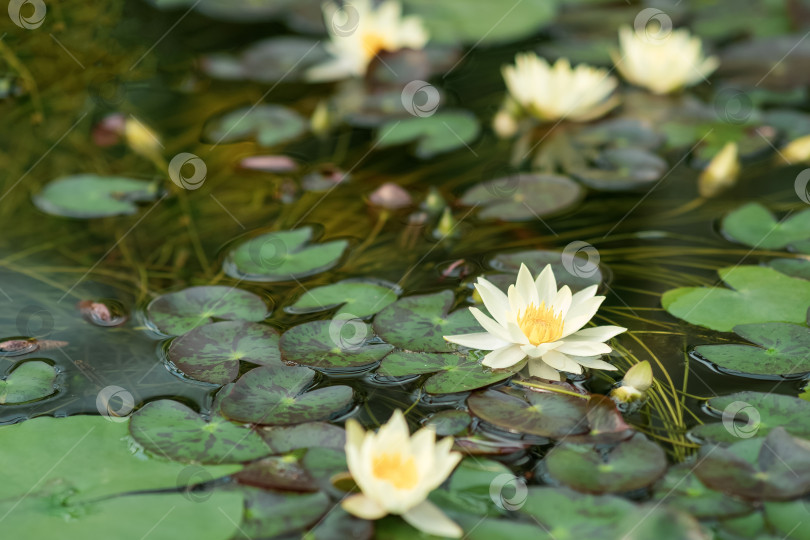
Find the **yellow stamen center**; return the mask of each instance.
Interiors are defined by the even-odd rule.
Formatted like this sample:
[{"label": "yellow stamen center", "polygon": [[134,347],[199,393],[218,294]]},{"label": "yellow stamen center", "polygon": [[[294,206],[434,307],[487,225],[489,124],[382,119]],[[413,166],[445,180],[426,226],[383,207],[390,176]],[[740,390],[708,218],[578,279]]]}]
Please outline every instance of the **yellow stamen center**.
[{"label": "yellow stamen center", "polygon": [[542,301],[538,307],[531,303],[522,314],[518,313],[518,326],[524,334],[529,340],[531,344],[536,346],[545,343],[553,342],[557,340],[562,336],[564,323],[563,317],[559,314],[555,314],[553,308],[547,308]]},{"label": "yellow stamen center", "polygon": [[371,60],[373,58],[380,52],[387,49],[387,41],[386,36],[374,32],[368,33],[362,36],[362,47],[367,59]]},{"label": "yellow stamen center", "polygon": [[411,489],[415,487],[418,481],[418,473],[413,455],[404,460],[401,454],[397,453],[391,454],[385,453],[375,456],[372,460],[372,474],[377,478],[388,482],[398,489]]}]

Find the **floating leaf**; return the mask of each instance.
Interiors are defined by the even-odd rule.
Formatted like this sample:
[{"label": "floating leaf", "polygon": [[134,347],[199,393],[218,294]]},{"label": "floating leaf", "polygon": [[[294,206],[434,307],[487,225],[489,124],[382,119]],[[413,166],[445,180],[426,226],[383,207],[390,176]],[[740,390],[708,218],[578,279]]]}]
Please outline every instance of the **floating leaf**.
[{"label": "floating leaf", "polygon": [[500,219],[506,221],[530,221],[560,213],[573,207],[583,196],[584,192],[581,186],[567,177],[563,176],[532,174],[517,174],[510,177],[491,180],[479,184],[467,190],[459,201],[463,204],[470,206],[481,206],[477,216],[483,219]]},{"label": "floating leaf", "polygon": [[575,293],[589,286],[600,284],[604,279],[602,270],[598,260],[592,260],[592,256],[584,245],[581,249],[569,255],[558,251],[532,250],[499,254],[489,261],[489,266],[505,274],[487,274],[485,277],[505,292],[510,284],[514,284],[521,264],[525,264],[533,275],[539,275],[546,265],[551,265],[559,288],[567,284]]},{"label": "floating leaf", "polygon": [[647,185],[657,181],[665,175],[668,168],[667,162],[656,154],[640,148],[614,148],[605,150],[596,157],[592,168],[579,168],[568,171],[576,178],[586,185],[594,189],[608,191],[626,190]]},{"label": "floating leaf", "polygon": [[732,240],[744,244],[761,249],[781,249],[792,243],[810,238],[810,210],[804,210],[788,216],[781,221],[777,221],[773,214],[761,204],[754,202],[745,205],[728,214],[723,220],[721,228],[723,233]]},{"label": "floating leaf", "polygon": [[231,276],[252,281],[274,282],[292,280],[317,274],[336,266],[348,245],[347,240],[337,240],[319,244],[311,244],[313,231],[309,226],[292,230],[268,233],[253,238],[239,245],[230,251],[224,265],[225,271]]},{"label": "floating leaf", "polygon": [[810,303],[810,281],[789,277],[771,268],[756,266],[737,266],[720,269],[717,273],[731,289],[716,287],[685,287],[666,291],[662,297],[662,305],[669,313],[690,323],[721,331],[730,331],[739,324],[774,322],[804,323]]},{"label": "floating leaf", "polygon": [[477,138],[480,130],[478,120],[471,112],[460,110],[443,110],[433,115],[421,117],[410,117],[398,120],[390,120],[379,127],[374,147],[381,148],[416,142],[415,155],[421,159],[428,159],[440,154],[455,150],[462,147],[466,147]]},{"label": "floating leaf", "polygon": [[280,364],[279,337],[275,329],[267,325],[238,321],[222,321],[198,327],[172,341],[167,353],[168,359],[183,373],[194,379],[215,384],[225,384],[234,380],[239,374],[240,362],[262,365]]},{"label": "floating leaf", "polygon": [[346,436],[343,428],[324,422],[309,422],[291,426],[275,426],[262,429],[259,433],[274,454],[288,453],[295,450],[316,447],[326,448],[343,449],[345,445]]},{"label": "floating leaf", "polygon": [[267,456],[271,451],[258,434],[249,428],[235,424],[219,416],[214,416],[208,421],[181,403],[170,400],[158,400],[147,404],[132,415],[130,422],[130,433],[135,440],[155,455],[183,462],[217,463],[237,463]]},{"label": "floating leaf", "polygon": [[316,374],[313,370],[304,367],[280,365],[260,367],[245,374],[237,381],[223,399],[221,405],[222,414],[230,418],[239,421],[265,425],[288,425],[327,419],[337,413],[347,410],[352,405],[353,395],[352,387],[337,385],[306,391],[313,383]]},{"label": "floating leaf", "polygon": [[58,178],[48,183],[42,191],[34,197],[34,202],[39,209],[49,214],[77,218],[95,218],[133,214],[139,209],[136,203],[155,200],[159,194],[153,183],[145,181],[113,176],[102,176],[91,174],[80,174]]},{"label": "floating leaf", "polygon": [[374,320],[374,328],[378,335],[387,342],[397,347],[411,351],[421,351],[451,352],[455,350],[454,346],[444,340],[443,336],[476,332],[480,331],[480,326],[467,308],[449,312],[454,302],[454,294],[450,291],[446,290],[441,292],[425,295],[419,295],[402,298],[377,314]]},{"label": "floating leaf", "polygon": [[576,144],[591,147],[632,148],[655,150],[663,144],[663,136],[653,129],[649,122],[630,118],[617,118],[601,122],[593,126],[587,127],[574,135]]},{"label": "floating leaf", "polygon": [[55,390],[54,386],[57,374],[56,370],[51,364],[41,361],[27,361],[16,366],[4,379],[0,379],[0,405],[9,405],[44,399],[53,394]]},{"label": "floating leaf", "polygon": [[723,345],[704,345],[696,347],[695,352],[699,355],[723,370],[734,373],[773,376],[788,376],[810,372],[810,330],[805,326],[783,323],[765,323],[734,326],[735,334],[759,346],[731,344]]},{"label": "floating leaf", "polygon": [[622,492],[632,491],[650,485],[665,473],[667,466],[666,457],[662,448],[649,440],[641,433],[636,433],[632,438],[615,446],[606,453],[601,452],[591,445],[564,442],[551,450],[545,459],[548,474],[556,481],[580,491],[593,493]]},{"label": "floating leaf", "polygon": [[292,455],[285,456],[275,456],[264,458],[247,465],[244,469],[236,473],[234,477],[240,484],[272,490],[303,492],[313,492],[318,490],[318,486],[301,465],[296,457]]},{"label": "floating leaf", "polygon": [[792,538],[810,538],[810,509],[806,500],[798,500],[787,502],[766,502],[764,505],[764,511],[767,522],[773,527],[777,538],[783,539]]},{"label": "floating leaf", "polygon": [[450,409],[437,412],[429,416],[426,420],[425,425],[434,427],[438,437],[456,435],[467,430],[473,420],[467,412],[460,410]]},{"label": "floating leaf", "polygon": [[223,20],[252,23],[270,20],[279,16],[285,9],[289,9],[295,3],[291,0],[274,0],[270,2],[255,2],[255,0],[147,0],[159,9],[176,9],[183,8],[183,12],[195,9],[217,20]]},{"label": "floating leaf", "polygon": [[554,537],[565,538],[622,538],[623,529],[621,525],[625,517],[636,508],[630,501],[612,495],[590,495],[559,487],[539,487],[533,486],[528,489],[525,501],[517,512],[530,516],[547,530],[553,531]]},{"label": "floating leaf", "polygon": [[[709,540],[713,537],[702,527],[700,522],[692,516],[660,503],[647,503],[639,506],[632,512],[625,516],[620,528],[624,532],[616,537],[628,540],[644,540],[652,538],[659,540]],[[766,540],[761,537],[756,537],[760,540]]]},{"label": "floating leaf", "polygon": [[328,321],[311,321],[291,328],[282,335],[280,343],[283,359],[287,362],[292,362],[322,369],[342,369],[369,366],[377,362],[394,348],[390,345],[381,343],[369,343],[368,341],[372,336],[371,326],[358,319],[338,319]]},{"label": "floating leaf", "polygon": [[588,430],[585,434],[568,436],[566,440],[572,442],[584,442],[596,444],[615,444],[633,436],[635,432],[625,421],[621,413],[612,399],[606,396],[594,394],[587,401],[586,417]]},{"label": "floating leaf", "polygon": [[216,144],[237,142],[255,139],[258,145],[268,147],[283,143],[296,138],[307,130],[307,121],[294,110],[278,105],[259,104],[255,106],[240,108],[208,122],[204,129],[204,139],[208,142]]},{"label": "floating leaf", "polygon": [[290,534],[315,524],[333,505],[325,493],[300,494],[277,492],[257,488],[243,487],[242,490],[245,496],[245,519],[240,526],[239,532],[234,536],[234,540],[249,540],[261,538],[273,538],[284,535]]},{"label": "floating leaf", "polygon": [[686,512],[700,519],[711,518],[723,518],[745,514],[752,511],[752,506],[745,501],[711,489],[704,486],[694,473],[694,465],[683,463],[671,468],[663,478],[656,486],[653,498],[657,501],[661,501],[673,507]]},{"label": "floating leaf", "polygon": [[291,82],[302,80],[306,69],[327,59],[328,55],[319,42],[309,38],[293,36],[282,36],[261,40],[249,46],[237,56],[223,53],[210,54],[201,58],[201,66],[204,72],[214,78],[229,80],[246,80],[267,83],[280,81]]},{"label": "floating leaf", "polygon": [[146,309],[149,321],[159,331],[168,335],[181,335],[196,327],[218,320],[237,320],[255,322],[261,321],[268,316],[268,309],[263,299],[252,293],[234,287],[222,286],[200,286],[162,295],[150,302]]},{"label": "floating leaf", "polygon": [[803,259],[786,259],[784,258],[771,260],[767,265],[778,271],[789,276],[810,280],[810,261]]},{"label": "floating leaf", "polygon": [[290,313],[307,313],[320,311],[342,306],[334,315],[349,314],[353,317],[362,318],[372,315],[396,301],[398,295],[395,289],[377,283],[371,280],[345,280],[329,285],[323,286],[308,290],[292,305],[284,310]]}]

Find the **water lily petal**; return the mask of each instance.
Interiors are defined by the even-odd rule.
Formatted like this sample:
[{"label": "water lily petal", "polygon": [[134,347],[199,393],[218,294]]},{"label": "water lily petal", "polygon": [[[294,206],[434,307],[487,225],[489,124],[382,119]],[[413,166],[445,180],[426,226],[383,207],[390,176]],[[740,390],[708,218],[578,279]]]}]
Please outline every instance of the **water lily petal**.
[{"label": "water lily petal", "polygon": [[375,520],[384,517],[388,513],[385,508],[374,500],[361,493],[352,495],[344,499],[341,503],[341,507],[347,512],[362,519]]},{"label": "water lily petal", "polygon": [[506,295],[492,283],[483,278],[479,278],[475,286],[486,308],[496,321],[502,325],[506,325],[507,320],[507,316],[510,310],[510,306],[509,301]]},{"label": "water lily petal", "polygon": [[554,349],[559,346],[563,342],[559,341],[558,342],[546,343],[541,344],[536,346],[530,344],[522,345],[521,348],[530,358],[538,358],[543,356],[547,352]]},{"label": "water lily petal", "polygon": [[445,336],[444,339],[449,342],[473,349],[488,350],[492,350],[507,346],[510,342],[498,338],[487,332]]},{"label": "water lily petal", "polygon": [[522,311],[530,304],[539,305],[538,291],[532,278],[531,273],[525,264],[521,264],[515,285],[518,297],[520,301],[520,311]]},{"label": "water lily petal", "polygon": [[559,289],[556,294],[551,305],[552,305],[554,312],[560,314],[564,319],[566,316],[572,302],[572,294],[570,288],[566,285]]},{"label": "water lily petal", "polygon": [[519,345],[512,345],[492,351],[483,358],[482,364],[493,369],[504,369],[512,366],[516,364],[526,357],[526,354]]},{"label": "water lily petal", "polygon": [[477,308],[473,307],[468,308],[472,314],[485,330],[497,338],[507,342],[511,342],[510,334],[507,329],[504,328],[496,322],[487,316]]},{"label": "water lily petal", "polygon": [[594,341],[590,342],[584,341],[565,341],[558,347],[555,350],[559,352],[576,356],[590,356],[610,353],[612,349],[607,345],[603,343]]},{"label": "water lily petal", "polygon": [[530,376],[556,381],[562,380],[558,371],[547,364],[540,359],[531,359],[528,364]]},{"label": "water lily petal", "polygon": [[572,356],[571,358],[582,366],[588,368],[594,369],[613,370],[617,370],[617,367],[602,360],[597,356]]},{"label": "water lily petal", "polygon": [[455,538],[460,538],[463,533],[461,527],[447,517],[439,508],[429,501],[426,500],[402,514],[402,518],[412,526],[417,529],[428,534],[439,536]]},{"label": "water lily petal", "polygon": [[615,326],[598,326],[581,329],[565,338],[565,341],[576,341],[578,340],[603,342],[627,330],[626,328]]},{"label": "water lily petal", "polygon": [[546,306],[551,304],[557,294],[557,287],[555,277],[551,265],[546,265],[546,266],[537,277],[535,281],[535,286],[539,302],[545,302]]},{"label": "water lily petal", "polygon": [[552,350],[545,353],[542,358],[543,361],[553,368],[560,371],[564,371],[577,374],[582,372],[581,366],[566,355],[556,350]]},{"label": "water lily petal", "polygon": [[563,337],[571,334],[579,330],[593,318],[605,298],[604,296],[596,296],[572,306],[569,310],[563,326]]}]

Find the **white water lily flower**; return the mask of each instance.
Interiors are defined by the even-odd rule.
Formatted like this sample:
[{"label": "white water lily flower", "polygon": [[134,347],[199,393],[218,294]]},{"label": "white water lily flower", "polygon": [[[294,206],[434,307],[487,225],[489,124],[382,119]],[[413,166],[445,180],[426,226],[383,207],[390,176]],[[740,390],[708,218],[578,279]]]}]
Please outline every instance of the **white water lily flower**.
[{"label": "white water lily flower", "polygon": [[719,61],[715,56],[705,58],[700,38],[691,36],[688,30],[684,29],[673,31],[661,39],[650,39],[626,26],[619,30],[620,53],[613,51],[611,55],[618,70],[628,82],[645,88],[656,94],[665,94],[699,83],[711,74],[719,65]]},{"label": "white water lily flower", "polygon": [[[352,0],[345,3],[343,8],[332,2],[324,3],[323,10],[326,26],[330,34],[330,41],[325,48],[335,58],[325,63],[310,68],[307,73],[307,78],[312,81],[328,81],[365,75],[368,66],[378,53],[385,51],[393,52],[406,48],[421,50],[428,41],[429,36],[421,18],[417,16],[402,16],[402,4],[397,0],[385,0],[376,8],[370,0]],[[337,21],[342,18],[346,20],[341,27]]]},{"label": "white water lily flower", "polygon": [[583,328],[594,316],[605,297],[595,295],[598,285],[593,285],[573,294],[567,285],[558,290],[552,268],[548,264],[535,280],[526,266],[522,263],[515,284],[509,286],[507,295],[485,279],[479,277],[475,287],[492,318],[475,307],[468,308],[486,332],[443,337],[447,341],[471,348],[492,351],[483,358],[483,365],[496,369],[508,368],[528,357],[530,375],[560,381],[559,371],[581,374],[582,367],[611,370],[617,368],[597,357],[612,351],[605,341],[627,330],[617,326],[603,326]]},{"label": "white water lily flower", "polygon": [[502,73],[512,99],[529,114],[542,121],[554,121],[565,119],[576,121],[587,121],[600,117],[616,106],[619,101],[618,96],[612,94],[618,83],[617,79],[609,75],[608,70],[596,68],[581,64],[573,68],[567,59],[561,58],[552,66],[533,52],[516,54],[515,65],[503,66]]},{"label": "white water lily flower", "polygon": [[639,400],[643,398],[646,392],[651,386],[653,382],[653,375],[651,366],[649,362],[645,360],[634,365],[627,371],[619,386],[611,391],[611,396],[617,400],[624,403],[631,403]]},{"label": "white water lily flower", "polygon": [[397,409],[387,424],[383,425],[377,433],[364,431],[357,421],[351,419],[346,422],[347,440],[345,448],[349,471],[362,492],[345,499],[342,503],[344,510],[360,518],[372,520],[381,518],[388,514],[399,514],[412,526],[429,534],[457,538],[462,536],[463,530],[427,499],[428,494],[442,483],[451,473],[462,457],[460,453],[451,451],[453,443],[452,437],[447,437],[436,443],[433,428],[422,428],[411,437],[403,413]]}]

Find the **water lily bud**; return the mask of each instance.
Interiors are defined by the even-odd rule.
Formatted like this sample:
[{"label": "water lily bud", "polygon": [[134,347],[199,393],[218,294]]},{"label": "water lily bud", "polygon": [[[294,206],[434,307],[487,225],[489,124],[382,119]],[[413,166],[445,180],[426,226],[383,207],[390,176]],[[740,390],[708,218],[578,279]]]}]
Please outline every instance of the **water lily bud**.
[{"label": "water lily bud", "polygon": [[162,146],[158,137],[154,132],[139,121],[132,117],[126,119],[124,130],[124,137],[127,144],[134,152],[157,163],[161,163],[163,160],[161,151]]},{"label": "water lily bud", "polygon": [[651,366],[648,361],[642,361],[630,368],[626,373],[619,386],[611,391],[611,397],[623,403],[628,403],[642,399],[645,393],[650,387],[653,381],[653,376]]},{"label": "water lily bud", "polygon": [[431,214],[437,214],[443,210],[446,206],[446,202],[437,189],[433,185],[429,189],[428,195],[420,206],[424,210]]},{"label": "water lily bud", "polygon": [[699,192],[702,197],[712,197],[724,191],[735,184],[740,171],[740,163],[738,157],[738,148],[736,142],[728,142],[721,150],[718,154],[714,156],[706,168],[700,176],[698,182],[698,188]]},{"label": "water lily bud", "polygon": [[805,135],[790,142],[781,152],[781,156],[790,163],[810,162],[810,135]]},{"label": "water lily bud", "polygon": [[498,137],[503,138],[509,138],[515,135],[519,128],[516,118],[508,111],[502,108],[496,114],[493,119],[493,129]]},{"label": "water lily bud", "polygon": [[313,133],[318,136],[323,136],[330,130],[331,124],[330,112],[327,103],[324,101],[320,101],[314,110],[310,119],[310,128]]},{"label": "water lily bud", "polygon": [[394,210],[406,207],[412,205],[412,199],[409,193],[401,187],[391,182],[387,182],[381,186],[370,195],[369,200],[372,204],[389,210]]},{"label": "water lily bud", "polygon": [[449,207],[446,207],[443,212],[436,229],[435,235],[439,237],[445,237],[450,236],[454,229],[456,225],[456,221],[453,217],[452,213]]}]

